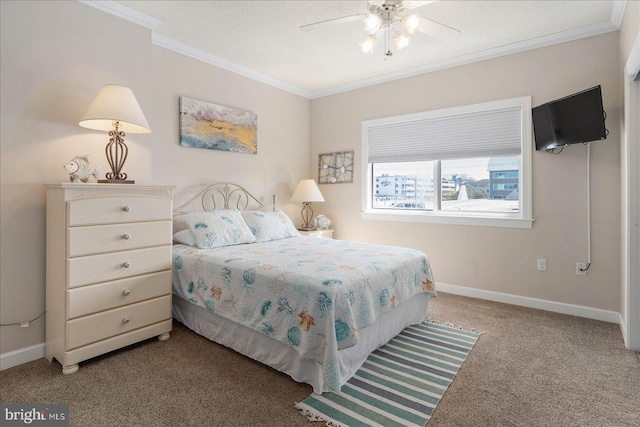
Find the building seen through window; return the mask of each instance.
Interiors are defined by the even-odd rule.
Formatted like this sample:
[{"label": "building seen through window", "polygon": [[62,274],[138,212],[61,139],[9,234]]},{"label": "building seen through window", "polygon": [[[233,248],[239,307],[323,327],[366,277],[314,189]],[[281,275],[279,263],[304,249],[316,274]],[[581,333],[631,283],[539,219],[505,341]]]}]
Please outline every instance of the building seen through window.
[{"label": "building seen through window", "polygon": [[[520,155],[513,157],[501,157],[412,162],[384,163],[373,163],[372,209],[413,210],[484,212],[502,212],[515,213],[519,212]],[[433,178],[440,175],[440,181]]]}]

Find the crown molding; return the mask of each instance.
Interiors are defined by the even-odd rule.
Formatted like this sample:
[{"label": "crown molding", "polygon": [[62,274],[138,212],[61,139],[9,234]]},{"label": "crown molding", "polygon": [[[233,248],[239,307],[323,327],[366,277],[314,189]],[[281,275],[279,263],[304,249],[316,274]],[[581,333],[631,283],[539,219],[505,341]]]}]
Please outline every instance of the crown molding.
[{"label": "crown molding", "polygon": [[[269,77],[247,68],[181,43],[173,39],[157,34],[152,31],[152,44],[224,69],[231,71],[235,73],[306,98],[311,98],[310,92],[296,86],[282,82],[276,79]],[[152,30],[158,25],[162,23],[162,21],[114,1],[78,0],[79,2],[145,27]]]},{"label": "crown molding", "polygon": [[158,25],[162,23],[162,21],[145,14],[136,10],[112,1],[82,0],[78,0],[79,2],[97,9],[114,15],[152,30]]},{"label": "crown molding", "polygon": [[314,99],[362,88],[437,71],[523,52],[531,50],[577,40],[619,30],[619,27],[611,22],[605,22],[581,28],[544,36],[470,54],[396,72],[357,81],[323,90],[311,92],[311,99]]},{"label": "crown molding", "polygon": [[264,75],[250,69],[184,44],[170,38],[153,33],[153,29],[162,21],[128,7],[112,1],[78,0],[79,2],[143,26],[152,29],[152,44],[224,69],[308,99],[315,99],[353,90],[464,65],[576,40],[616,31],[620,28],[628,0],[614,0],[610,21],[519,42],[471,54],[445,60],[396,72],[373,77],[317,91],[309,91]]},{"label": "crown molding", "polygon": [[610,20],[617,28],[619,30],[621,26],[625,11],[628,0],[615,0],[613,4],[611,16]]},{"label": "crown molding", "polygon": [[218,67],[266,84],[292,93],[307,98],[311,98],[311,92],[305,90],[296,86],[282,82],[254,71],[248,68],[239,65],[184,44],[183,44],[172,39],[152,32],[152,44]]}]

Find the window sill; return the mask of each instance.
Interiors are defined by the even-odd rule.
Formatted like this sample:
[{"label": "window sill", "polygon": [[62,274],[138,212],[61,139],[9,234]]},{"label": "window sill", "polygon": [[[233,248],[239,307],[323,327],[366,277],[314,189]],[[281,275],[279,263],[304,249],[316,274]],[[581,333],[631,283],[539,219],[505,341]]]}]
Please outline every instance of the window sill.
[{"label": "window sill", "polygon": [[367,220],[427,223],[439,224],[462,225],[511,228],[531,229],[533,224],[533,219],[493,216],[495,217],[485,216],[458,215],[447,212],[440,212],[436,213],[430,212],[388,212],[366,211],[361,213],[362,219]]}]

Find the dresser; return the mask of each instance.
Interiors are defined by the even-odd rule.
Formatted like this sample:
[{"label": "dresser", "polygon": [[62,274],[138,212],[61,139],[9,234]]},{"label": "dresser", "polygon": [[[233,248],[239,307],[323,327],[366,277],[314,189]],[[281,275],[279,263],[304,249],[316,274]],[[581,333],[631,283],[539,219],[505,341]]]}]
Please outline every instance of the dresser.
[{"label": "dresser", "polygon": [[117,184],[66,183],[46,185],[46,356],[49,361],[57,360],[62,364],[62,373],[69,374],[78,371],[79,362],[149,338],[168,339],[172,328],[171,295],[172,187]]}]

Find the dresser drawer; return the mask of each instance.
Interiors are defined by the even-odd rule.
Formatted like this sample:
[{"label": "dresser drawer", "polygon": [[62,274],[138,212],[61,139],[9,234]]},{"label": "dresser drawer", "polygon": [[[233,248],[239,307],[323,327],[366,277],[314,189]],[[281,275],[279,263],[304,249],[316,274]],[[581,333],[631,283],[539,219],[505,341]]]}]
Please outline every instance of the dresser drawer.
[{"label": "dresser drawer", "polygon": [[76,200],[68,202],[67,216],[67,225],[71,226],[99,224],[124,223],[142,221],[167,220],[171,220],[172,216],[171,208],[172,204],[170,199],[166,199],[147,197],[123,196],[116,197],[107,197]]},{"label": "dresser drawer", "polygon": [[172,221],[157,221],[155,222],[143,222],[107,225],[72,227],[67,228],[67,256],[71,257],[143,248],[168,244],[171,240]]},{"label": "dresser drawer", "polygon": [[91,344],[83,346],[73,350],[64,352],[61,363],[65,365],[71,365],[107,352],[115,350],[134,343],[170,332],[172,329],[172,319],[168,319],[136,330],[119,335]]},{"label": "dresser drawer", "polygon": [[66,336],[66,351],[70,350],[149,325],[171,318],[171,295],[165,296],[146,301],[67,321]]},{"label": "dresser drawer", "polygon": [[67,319],[71,319],[150,299],[171,293],[171,270],[135,277],[120,280],[75,288],[67,290]]},{"label": "dresser drawer", "polygon": [[105,254],[66,259],[66,288],[72,288],[79,286],[110,281],[149,273],[162,271],[171,269],[171,245]]}]

